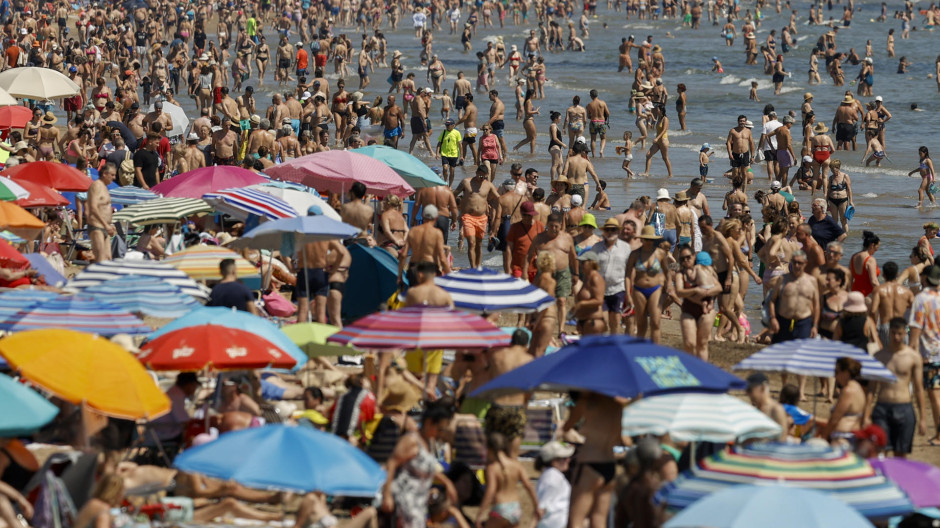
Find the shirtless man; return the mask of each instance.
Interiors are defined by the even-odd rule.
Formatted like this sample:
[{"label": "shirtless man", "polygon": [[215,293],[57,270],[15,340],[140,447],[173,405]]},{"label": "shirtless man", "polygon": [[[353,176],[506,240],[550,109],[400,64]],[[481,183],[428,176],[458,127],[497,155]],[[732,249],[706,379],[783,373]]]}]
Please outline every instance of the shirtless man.
[{"label": "shirtless man", "polygon": [[465,78],[463,71],[459,71],[453,86],[454,106],[458,113],[458,118],[462,118],[467,107],[467,101],[466,97],[468,94],[472,94],[472,85],[470,81]]},{"label": "shirtless man", "polygon": [[112,220],[112,206],[110,194],[107,187],[116,177],[117,169],[114,164],[107,163],[101,172],[98,180],[93,181],[87,192],[87,221],[88,235],[92,246],[95,262],[111,260],[111,253],[110,236],[114,235],[115,229]]},{"label": "shirtless man", "polygon": [[588,174],[590,174],[594,181],[597,189],[600,189],[600,181],[591,161],[586,158],[586,152],[583,151],[584,145],[575,145],[571,155],[568,156],[561,172],[565,175],[569,183],[568,194],[581,196],[583,204],[588,204],[588,191],[586,186]]},{"label": "shirtless man", "polygon": [[337,327],[342,328],[341,308],[346,282],[349,276],[349,270],[352,261],[351,254],[345,246],[339,243],[338,247],[332,245],[327,256],[328,292],[326,306],[329,323]]},{"label": "shirtless man", "polygon": [[732,290],[733,283],[734,259],[731,247],[725,237],[714,228],[712,218],[706,214],[698,218],[699,229],[701,234],[702,250],[709,253],[712,257],[713,265],[723,290],[719,297],[719,312],[723,318],[729,321],[742,342],[745,336],[743,329],[737,321],[738,317],[734,312],[734,306],[737,296]]},{"label": "shirtless man", "polygon": [[[214,161],[216,165],[226,165],[231,166],[236,165],[236,155],[238,147],[238,133],[236,133],[228,120],[224,120],[222,124],[222,128],[212,133],[212,141],[214,157]],[[237,123],[234,128],[238,127]]]},{"label": "shirtless man", "polygon": [[421,262],[431,262],[442,275],[450,272],[450,266],[444,248],[444,240],[440,230],[436,228],[435,224],[438,217],[438,211],[436,206],[430,204],[425,206],[422,212],[423,223],[410,229],[399,255],[398,277],[401,284],[408,259],[409,250],[411,254],[410,260],[414,264],[409,267],[409,284],[416,284],[416,276],[412,275],[414,266]]},{"label": "shirtless man", "polygon": [[694,211],[699,218],[705,215],[710,215],[710,211],[707,198],[702,191],[704,182],[701,178],[696,178],[691,180],[689,188],[686,192],[689,198],[689,205]]},{"label": "shirtless man", "polygon": [[250,129],[250,119],[253,114],[255,114],[255,101],[253,97],[253,87],[249,86],[245,88],[244,93],[235,100],[238,108],[240,124],[242,132],[246,131]]},{"label": "shirtless man", "polygon": [[387,103],[382,120],[384,130],[385,144],[397,149],[399,140],[404,138],[404,116],[402,108],[395,104],[395,95],[387,95]]},{"label": "shirtless man", "polygon": [[785,441],[788,435],[789,425],[787,413],[781,404],[774,398],[770,395],[770,389],[769,380],[765,374],[761,372],[756,372],[747,377],[746,393],[750,400],[752,405],[769,417],[781,426],[781,433],[779,437],[779,441]]},{"label": "shirtless man", "polygon": [[290,119],[290,125],[293,130],[295,136],[299,136],[301,129],[301,116],[303,112],[303,106],[297,99],[296,94],[292,92],[287,92],[285,95],[285,100],[284,105],[286,108],[286,115],[282,117]]},{"label": "shirtless man", "polygon": [[846,95],[837,110],[834,117],[832,129],[835,131],[836,139],[836,150],[848,150],[850,143],[852,151],[856,150],[856,146],[857,124],[859,117],[855,99],[850,95]]},{"label": "shirtless man", "polygon": [[476,122],[478,114],[478,110],[473,101],[474,97],[471,91],[464,95],[464,109],[463,114],[455,125],[463,124],[464,128],[463,138],[461,144],[461,153],[459,165],[463,165],[465,161],[465,157],[467,148],[471,150],[474,165],[479,165],[480,163],[477,149],[475,144],[478,131]]},{"label": "shirtless man", "polygon": [[909,288],[902,285],[898,279],[898,265],[894,262],[887,262],[881,267],[885,282],[877,286],[872,294],[872,301],[870,312],[878,325],[879,338],[883,344],[890,343],[889,322],[896,317],[904,318],[913,303],[914,295]]},{"label": "shirtless man", "polygon": [[[170,133],[173,128],[173,124],[171,116],[163,112],[163,104],[160,100],[154,103],[154,111],[147,114],[142,119],[141,126],[146,129],[150,128],[151,123],[158,122],[163,123],[163,130],[166,136],[172,135]],[[178,133],[182,133],[182,131],[177,131]]]},{"label": "shirtless man", "polygon": [[[527,398],[526,394],[520,392],[494,398],[484,417],[484,428],[487,434],[495,432],[502,434],[510,444],[508,454],[515,459],[518,455],[525,429],[526,421],[525,407]],[[516,330],[512,335],[509,347],[489,349],[484,351],[484,360],[489,366],[485,375],[492,379],[531,362],[533,358],[528,352],[529,336],[524,330]]]},{"label": "shirtless man", "polygon": [[431,105],[431,88],[426,88],[419,91],[411,102],[411,124],[412,138],[409,147],[409,154],[411,154],[416,144],[419,140],[423,142],[428,152],[434,159],[438,159],[438,155],[436,149],[432,149],[430,144],[429,137],[431,131],[428,118]]},{"label": "shirtless man", "polygon": [[274,150],[276,141],[274,135],[268,132],[271,125],[269,120],[266,118],[260,120],[258,128],[252,131],[248,140],[247,154],[252,155],[256,155],[262,146],[266,148],[269,152]]},{"label": "shirtless man", "polygon": [[296,294],[298,298],[298,321],[309,322],[311,313],[310,302],[311,295],[314,300],[314,307],[312,311],[313,320],[320,323],[327,323],[327,301],[329,293],[329,284],[327,272],[328,254],[333,251],[341,252],[345,250],[341,242],[336,240],[307,243],[300,251],[297,260],[298,266],[297,273]]},{"label": "shirtless man", "polygon": [[[405,299],[405,307],[418,306],[454,307],[454,302],[449,292],[435,284],[434,280],[437,275],[439,268],[433,261],[413,261],[412,266],[416,279],[415,283],[409,286]],[[428,383],[432,386],[436,385]]]},{"label": "shirtless man", "polygon": [[508,239],[509,232],[511,225],[521,221],[523,216],[521,206],[527,199],[526,192],[519,193],[517,187],[513,186],[511,190],[502,194],[499,199],[501,214],[497,219],[498,227],[497,229],[499,241],[495,248],[498,251],[502,252],[503,260],[503,269],[506,274],[511,273],[510,267],[512,252]]},{"label": "shirtless man", "polygon": [[184,161],[188,170],[192,170],[205,167],[206,163],[205,155],[198,147],[200,139],[198,135],[194,132],[189,134],[186,147],[181,157]]},{"label": "shirtless man", "polygon": [[461,219],[463,226],[462,236],[466,238],[470,265],[473,269],[482,266],[482,242],[487,236],[487,226],[490,225],[489,237],[495,237],[498,224],[496,220],[500,214],[499,195],[496,188],[488,179],[489,169],[484,165],[479,165],[473,177],[464,179],[458,186],[454,194],[455,198],[460,200]]},{"label": "shirtless man", "polygon": [[821,266],[825,265],[826,259],[823,249],[812,236],[812,228],[806,224],[802,224],[797,227],[795,239],[802,245],[802,249],[807,256],[807,263],[804,272],[815,277],[819,276]]},{"label": "shirtless man", "polygon": [[772,342],[777,343],[795,339],[814,338],[817,334],[817,329],[820,312],[820,299],[817,279],[803,272],[807,262],[807,255],[801,250],[795,250],[791,258],[791,271],[773,280],[770,297],[767,304],[770,320],[769,329],[773,335]]},{"label": "shirtless man", "polygon": [[737,127],[730,129],[726,142],[726,147],[728,151],[732,170],[732,178],[739,176],[746,182],[747,170],[750,165],[755,148],[755,144],[750,129],[746,127],[747,119],[745,115],[739,115],[737,119]]},{"label": "shirtless man", "polygon": [[131,105],[131,109],[127,114],[124,122],[139,143],[146,135],[146,129],[143,123],[144,116],[145,115],[139,112],[139,104],[135,102]]},{"label": "shirtless man", "polygon": [[[455,231],[458,224],[458,209],[453,191],[446,185],[420,188],[415,195],[414,211],[423,211],[426,205],[434,205],[438,213],[435,225],[441,232],[444,238],[444,244],[447,245],[450,231]],[[414,227],[417,215],[413,213],[410,220],[410,227]]]},{"label": "shirtless man", "polygon": [[795,166],[796,158],[793,150],[791,130],[795,120],[791,115],[785,115],[782,120],[783,125],[777,128],[775,132],[777,147],[776,155],[777,167],[777,179],[785,184],[788,180],[788,174],[790,167]]},{"label": "shirtless man", "polygon": [[503,158],[507,157],[507,149],[504,137],[504,132],[505,126],[504,122],[505,112],[505,105],[498,96],[497,90],[490,90],[489,94],[489,98],[492,103],[490,109],[490,116],[487,122],[492,128],[493,132],[499,140]]},{"label": "shirtless man", "polygon": [[[925,395],[922,381],[923,377],[923,359],[920,354],[905,343],[908,336],[906,320],[902,317],[895,317],[890,320],[888,333],[889,337],[886,348],[875,354],[875,358],[882,363],[897,377],[897,381],[890,383],[881,382],[873,384],[873,399],[876,403],[870,411],[870,422],[882,428],[888,436],[887,450],[895,457],[905,458],[912,450],[915,424],[919,435],[926,435]],[[918,414],[915,416],[910,386],[913,386]]]},{"label": "shirtless man", "polygon": [[352,185],[349,192],[349,201],[342,205],[339,212],[341,217],[344,222],[360,229],[359,238],[367,237],[371,229],[374,215],[373,209],[364,202],[367,191],[366,186],[361,182],[356,181]]},{"label": "shirtless man", "polygon": [[[553,276],[556,281],[555,294],[558,314],[567,314],[566,307],[567,297],[572,294],[573,277],[577,277],[579,268],[573,238],[564,229],[564,215],[560,212],[553,212],[548,216],[545,231],[536,236],[531,245],[527,256],[522,265],[522,277],[528,277],[528,266],[541,251],[551,251],[554,255],[556,268]],[[565,318],[561,315],[558,319],[558,333],[562,332]]]},{"label": "shirtless man", "polygon": [[[606,144],[606,134],[609,124],[610,113],[606,102],[598,98],[598,93],[596,89],[592,89],[589,93],[591,100],[586,106],[587,117],[589,121],[590,145],[592,157],[603,157]],[[595,147],[595,142],[598,135],[600,138],[600,148],[596,154]]]},{"label": "shirtless man", "polygon": [[524,48],[525,52],[527,58],[533,58],[540,55],[540,42],[534,30],[530,30],[529,35],[525,42]]},{"label": "shirtless man", "polygon": [[241,116],[238,104],[233,98],[229,96],[229,90],[227,86],[223,86],[220,90],[221,96],[221,102],[215,105],[216,114],[223,118],[223,121],[229,120],[241,123]]}]

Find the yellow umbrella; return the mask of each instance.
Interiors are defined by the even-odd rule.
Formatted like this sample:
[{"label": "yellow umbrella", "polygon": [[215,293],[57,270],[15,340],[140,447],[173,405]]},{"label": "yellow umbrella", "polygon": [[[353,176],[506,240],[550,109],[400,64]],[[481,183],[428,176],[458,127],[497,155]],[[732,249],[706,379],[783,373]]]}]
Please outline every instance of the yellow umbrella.
[{"label": "yellow umbrella", "polygon": [[104,415],[125,419],[152,419],[168,412],[171,407],[170,401],[136,358],[125,349],[100,336],[68,330],[49,329],[25,331],[0,339],[0,354],[26,379],[61,398],[75,404],[84,404]]},{"label": "yellow umbrella", "polygon": [[232,258],[236,261],[237,276],[240,278],[259,277],[259,271],[254,265],[234,251],[219,246],[197,245],[167,257],[164,262],[182,271],[195,280],[221,280],[221,276],[218,264],[224,259]]}]

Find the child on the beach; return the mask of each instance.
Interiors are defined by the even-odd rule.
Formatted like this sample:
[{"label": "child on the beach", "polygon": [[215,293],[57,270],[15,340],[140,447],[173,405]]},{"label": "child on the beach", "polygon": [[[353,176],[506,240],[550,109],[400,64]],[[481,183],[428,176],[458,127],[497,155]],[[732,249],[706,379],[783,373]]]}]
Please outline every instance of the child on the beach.
[{"label": "child on the beach", "polygon": [[712,58],[713,64],[712,72],[723,73],[723,68],[721,63],[716,56]]},{"label": "child on the beach", "polygon": [[610,210],[611,207],[609,198],[605,191],[607,183],[604,179],[599,180],[600,186],[595,196],[595,199],[590,207],[593,210]]},{"label": "child on the beach", "polygon": [[628,177],[634,177],[635,173],[630,168],[630,164],[633,159],[632,149],[635,144],[632,140],[632,131],[627,131],[622,135],[625,143],[624,146],[615,147],[618,154],[623,154],[624,158],[622,165],[622,169],[627,172]]},{"label": "child on the beach", "polygon": [[707,180],[709,159],[709,156],[712,151],[709,143],[704,143],[700,149],[699,158],[699,163],[700,165],[699,170],[701,178]]},{"label": "child on the beach", "polygon": [[441,111],[441,115],[442,119],[446,121],[450,116],[450,114],[453,103],[452,99],[449,94],[446,88],[442,90],[442,94],[440,97],[442,105]]},{"label": "child on the beach", "polygon": [[507,454],[508,444],[504,436],[499,433],[490,433],[487,438],[487,465],[485,469],[486,490],[479,508],[475,524],[478,528],[484,526],[491,528],[506,528],[518,526],[522,517],[522,512],[517,485],[521,483],[533,504],[533,516],[536,522],[541,518],[536,492],[523,466]]},{"label": "child on the beach", "polygon": [[760,102],[759,95],[758,97],[757,90],[758,84],[756,81],[752,81],[750,90],[749,94],[749,98],[751,101]]},{"label": "child on the beach", "polygon": [[867,168],[874,160],[876,166],[880,167],[881,160],[885,158],[885,151],[883,145],[878,140],[876,130],[866,131],[868,145],[863,157]]}]

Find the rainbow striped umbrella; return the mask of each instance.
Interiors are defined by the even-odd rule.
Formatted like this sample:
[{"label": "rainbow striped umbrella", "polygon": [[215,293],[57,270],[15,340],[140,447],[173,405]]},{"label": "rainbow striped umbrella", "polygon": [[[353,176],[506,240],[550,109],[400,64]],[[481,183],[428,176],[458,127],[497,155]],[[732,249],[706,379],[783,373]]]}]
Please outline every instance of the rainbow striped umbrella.
[{"label": "rainbow striped umbrella", "polygon": [[299,216],[298,212],[287,202],[270,194],[252,188],[233,188],[207,193],[201,197],[217,211],[225,213],[244,221],[249,215],[254,215],[271,220],[295,217]]},{"label": "rainbow striped umbrella", "polygon": [[41,301],[21,309],[15,313],[0,320],[0,330],[15,332],[39,329],[64,329],[107,336],[123,333],[134,335],[151,333],[152,329],[129,312],[115,305],[84,296],[71,296],[64,295],[51,299]]},{"label": "rainbow striped umbrella", "polygon": [[110,303],[135,314],[140,313],[154,317],[167,318],[176,318],[184,315],[192,310],[202,306],[193,297],[182,292],[177,286],[153,277],[148,277],[137,275],[127,275],[100,283],[85,289],[82,294],[95,298],[100,301]]},{"label": "rainbow striped umbrella", "polygon": [[258,269],[252,264],[237,253],[224,247],[205,245],[196,245],[167,257],[164,262],[185,273],[195,280],[218,280],[222,278],[220,273],[219,264],[223,259],[234,259],[236,263],[237,277],[242,278],[260,276]]},{"label": "rainbow striped umbrella", "polygon": [[850,452],[828,446],[796,445],[768,443],[733,447],[706,458],[657,493],[655,502],[664,503],[671,509],[680,510],[709,494],[740,484],[769,484],[785,481],[788,485],[814,489],[828,493],[844,502],[867,518],[882,519],[911,512],[914,508],[908,496],[894,483],[879,473],[864,459]]},{"label": "rainbow striped umbrella", "polygon": [[395,348],[400,349],[484,349],[509,345],[510,337],[499,328],[480,316],[449,308],[416,306],[394,311],[379,312],[362,318],[329,337],[326,341],[363,349]]}]

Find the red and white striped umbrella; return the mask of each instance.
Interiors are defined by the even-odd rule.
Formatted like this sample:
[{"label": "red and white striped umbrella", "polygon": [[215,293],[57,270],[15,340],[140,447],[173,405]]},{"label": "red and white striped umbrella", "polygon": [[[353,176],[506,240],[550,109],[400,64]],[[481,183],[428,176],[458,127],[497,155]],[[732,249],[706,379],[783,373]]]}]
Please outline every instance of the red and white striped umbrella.
[{"label": "red and white striped umbrella", "polygon": [[510,336],[482,317],[455,309],[436,307],[409,307],[394,311],[379,312],[362,318],[329,337],[327,341],[364,349],[396,348],[401,349],[484,349],[509,345]]},{"label": "red and white striped umbrella", "polygon": [[297,211],[285,201],[270,194],[252,188],[231,188],[205,194],[201,197],[216,210],[243,220],[252,214],[264,218],[274,220],[299,216]]}]

